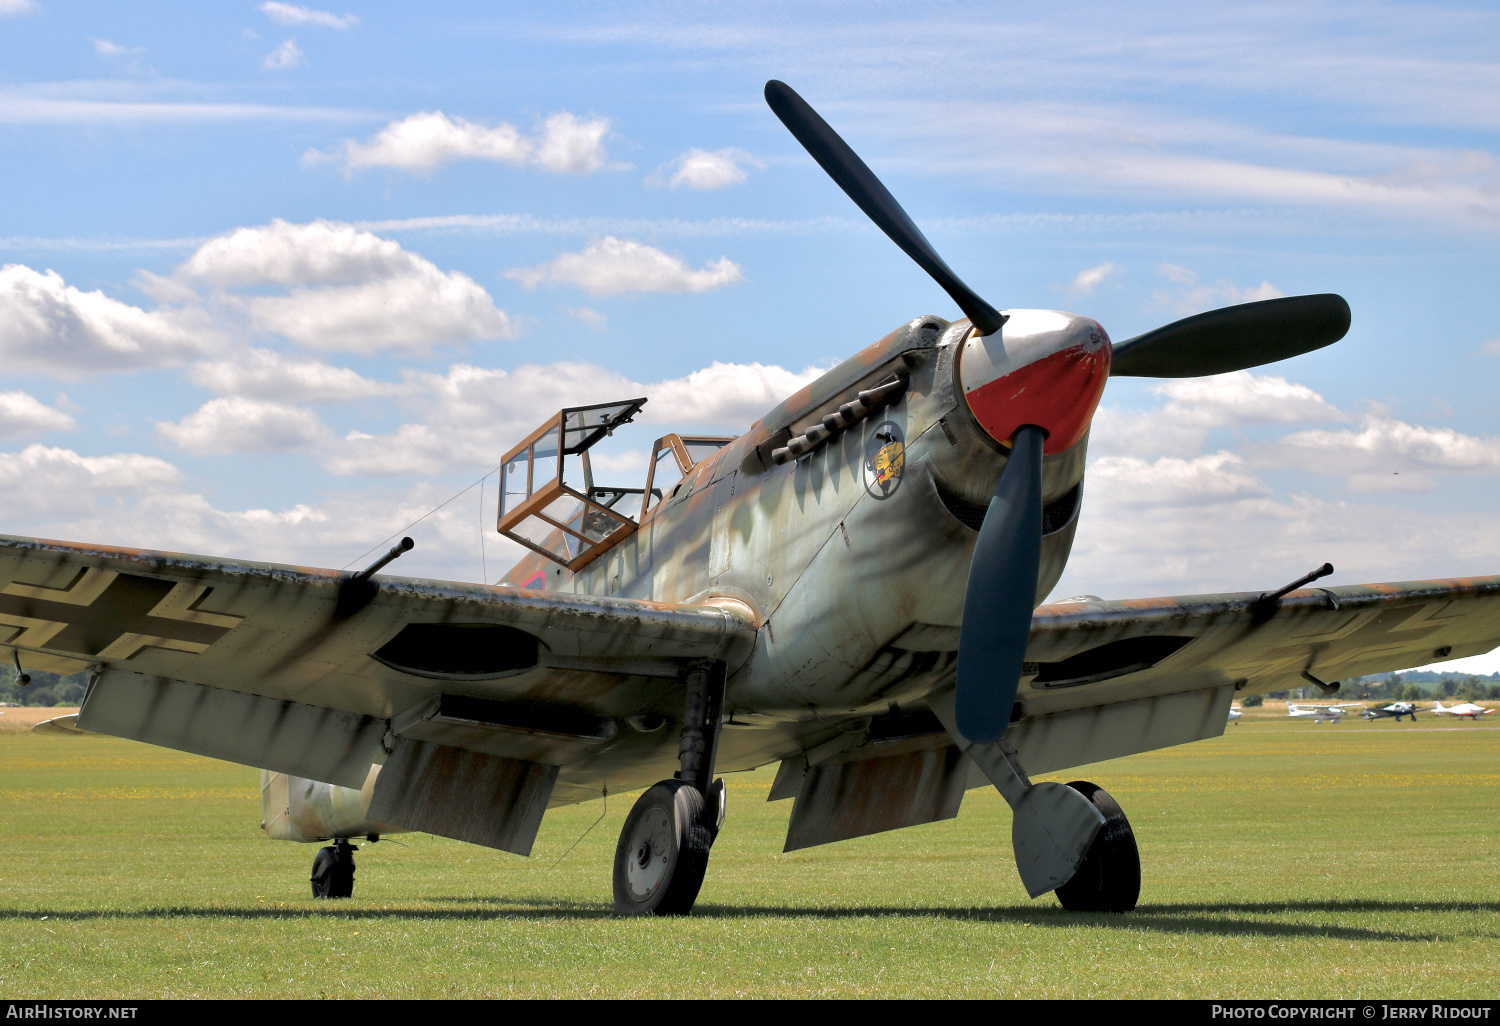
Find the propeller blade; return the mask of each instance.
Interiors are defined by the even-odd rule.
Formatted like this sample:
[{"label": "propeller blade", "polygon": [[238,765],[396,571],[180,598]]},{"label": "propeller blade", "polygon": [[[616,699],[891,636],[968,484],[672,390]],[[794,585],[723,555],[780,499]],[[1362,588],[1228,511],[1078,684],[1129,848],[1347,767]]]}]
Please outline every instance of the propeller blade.
[{"label": "propeller blade", "polygon": [[875,224],[920,266],[950,295],[981,335],[989,335],[1000,328],[1006,319],[956,276],[895,199],[862,160],[822,118],[791,87],[772,79],[765,85],[765,98],[771,109],[817,162]]},{"label": "propeller blade", "polygon": [[1316,294],[1248,303],[1210,311],[1179,320],[1119,343],[1112,348],[1111,376],[1190,377],[1218,374],[1263,365],[1321,348],[1341,339],[1349,329],[1351,314],[1346,300],[1335,294]]},{"label": "propeller blade", "polygon": [[1005,733],[1021,675],[1036,597],[1039,570],[1042,521],[1042,468],[1044,431],[1028,424],[1017,430],[1009,457],[981,527],[970,567],[958,653],[955,715],[959,729],[971,742],[982,743],[997,741]]}]

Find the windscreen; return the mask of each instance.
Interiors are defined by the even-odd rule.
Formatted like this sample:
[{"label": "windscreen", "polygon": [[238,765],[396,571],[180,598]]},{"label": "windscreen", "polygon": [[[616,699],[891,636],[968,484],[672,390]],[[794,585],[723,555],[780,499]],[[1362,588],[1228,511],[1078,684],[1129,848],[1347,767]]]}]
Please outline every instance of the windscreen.
[{"label": "windscreen", "polygon": [[684,437],[682,440],[692,464],[696,465],[734,439],[728,438],[694,438]]}]

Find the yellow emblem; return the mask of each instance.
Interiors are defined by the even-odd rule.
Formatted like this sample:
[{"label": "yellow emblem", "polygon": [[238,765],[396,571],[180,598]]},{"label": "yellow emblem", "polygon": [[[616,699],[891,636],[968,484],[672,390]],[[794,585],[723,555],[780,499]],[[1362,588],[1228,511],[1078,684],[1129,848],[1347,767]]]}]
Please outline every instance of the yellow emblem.
[{"label": "yellow emblem", "polygon": [[904,439],[900,426],[888,420],[878,426],[871,437],[866,449],[865,474],[867,491],[875,498],[885,498],[894,493],[902,478],[904,470]]}]

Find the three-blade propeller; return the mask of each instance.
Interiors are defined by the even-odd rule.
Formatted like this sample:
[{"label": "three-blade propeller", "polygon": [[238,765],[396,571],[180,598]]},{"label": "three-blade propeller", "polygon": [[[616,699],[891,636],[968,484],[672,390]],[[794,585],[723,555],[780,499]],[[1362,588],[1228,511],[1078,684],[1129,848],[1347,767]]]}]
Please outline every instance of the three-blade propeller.
[{"label": "three-blade propeller", "polygon": [[[1045,433],[1039,426],[1022,425],[1011,440],[1011,452],[983,522],[971,561],[958,656],[956,707],[957,727],[972,742],[998,741],[1008,725],[1023,666],[1039,576],[1043,501],[1042,462]],[[1111,374],[1168,377],[1201,376],[1248,368],[1307,352],[1339,340],[1349,328],[1349,308],[1340,296],[1319,294],[1244,304],[1185,318],[1113,346]],[[945,290],[984,337],[1000,331],[1007,318],[960,280],[872,171],[827,123],[790,87],[774,79],[764,89],[771,109],[819,164],[872,221]]]}]

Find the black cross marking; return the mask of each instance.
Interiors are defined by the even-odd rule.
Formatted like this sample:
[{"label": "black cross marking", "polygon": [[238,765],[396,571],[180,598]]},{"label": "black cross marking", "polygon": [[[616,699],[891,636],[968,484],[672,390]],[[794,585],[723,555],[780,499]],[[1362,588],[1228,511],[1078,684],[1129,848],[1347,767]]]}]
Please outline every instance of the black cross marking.
[{"label": "black cross marking", "polygon": [[148,615],[174,586],[175,582],[120,573],[91,604],[84,606],[37,598],[0,594],[0,613],[68,624],[65,628],[46,643],[44,648],[95,656],[126,634],[137,634],[211,646],[231,628]]}]

